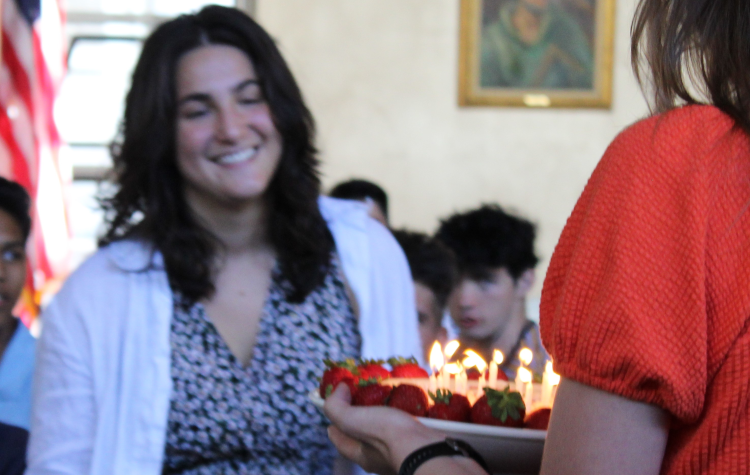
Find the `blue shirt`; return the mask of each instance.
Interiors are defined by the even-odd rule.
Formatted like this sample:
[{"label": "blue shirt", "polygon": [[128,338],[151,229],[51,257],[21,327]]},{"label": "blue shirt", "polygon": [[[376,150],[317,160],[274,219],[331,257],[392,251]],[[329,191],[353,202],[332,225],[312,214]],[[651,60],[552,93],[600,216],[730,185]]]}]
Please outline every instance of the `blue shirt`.
[{"label": "blue shirt", "polygon": [[20,427],[28,430],[30,423],[31,393],[36,341],[24,324],[19,323],[13,336],[0,361],[0,422]]}]

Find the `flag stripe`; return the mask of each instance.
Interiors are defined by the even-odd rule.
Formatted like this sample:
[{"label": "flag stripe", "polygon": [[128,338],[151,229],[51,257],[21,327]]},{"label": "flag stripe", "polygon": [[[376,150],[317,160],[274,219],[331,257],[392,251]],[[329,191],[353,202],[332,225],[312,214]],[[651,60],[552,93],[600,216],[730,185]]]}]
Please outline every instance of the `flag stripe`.
[{"label": "flag stripe", "polygon": [[[16,51],[11,47],[2,47],[2,62],[12,71],[12,78],[13,88],[21,97],[28,110],[33,110],[33,106],[31,88],[29,77],[26,70],[16,54]],[[5,30],[2,33],[2,39],[3,45],[10,45],[11,42]]]},{"label": "flag stripe", "polygon": [[4,109],[0,111],[0,136],[11,155],[11,170],[13,170],[13,179],[22,185],[28,190],[32,190],[32,182],[29,173],[28,167],[23,154],[17,143],[13,134],[13,127],[10,120],[7,115]]},{"label": "flag stripe", "polygon": [[39,35],[34,34],[33,38],[35,57],[35,63],[38,79],[39,88],[41,95],[41,109],[45,122],[44,126],[48,136],[49,144],[55,147],[59,146],[60,142],[59,134],[54,119],[53,111],[55,92],[53,81],[44,59],[41,42]]},{"label": "flag stripe", "polygon": [[[38,300],[40,291],[57,278],[64,277],[69,238],[64,192],[65,182],[62,177],[69,177],[71,173],[62,173],[57,156],[60,138],[53,116],[54,100],[65,69],[65,59],[63,27],[64,12],[60,0],[0,0],[2,4],[2,48],[0,74],[0,159],[0,171],[10,171],[13,179],[23,185],[32,196],[32,232],[28,244],[28,252],[30,269],[27,294]],[[34,309],[22,315],[35,315]]]}]

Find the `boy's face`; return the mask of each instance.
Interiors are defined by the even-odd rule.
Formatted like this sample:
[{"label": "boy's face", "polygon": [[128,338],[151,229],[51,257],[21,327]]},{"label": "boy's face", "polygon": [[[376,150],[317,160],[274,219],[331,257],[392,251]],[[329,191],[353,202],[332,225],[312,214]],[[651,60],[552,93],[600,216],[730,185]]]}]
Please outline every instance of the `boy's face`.
[{"label": "boy's face", "polygon": [[26,258],[24,237],[21,228],[13,217],[4,210],[0,210],[0,319],[11,317],[13,308],[20,295],[24,285],[26,276]]},{"label": "boy's face", "polygon": [[500,335],[519,305],[523,305],[525,295],[529,288],[517,283],[505,268],[490,269],[483,277],[463,275],[459,283],[451,295],[449,302],[449,308],[451,316],[459,329],[461,336],[477,340],[493,339]]},{"label": "boy's face", "polygon": [[368,214],[369,216],[382,224],[387,228],[389,227],[388,221],[382,208],[373,200],[369,198],[363,201],[368,205]]},{"label": "boy's face", "polygon": [[420,339],[425,357],[425,361],[429,361],[429,353],[433,345],[436,340],[440,342],[441,346],[445,346],[447,337],[447,331],[442,325],[442,310],[438,305],[434,293],[427,287],[420,283],[416,282],[414,284],[419,326]]}]

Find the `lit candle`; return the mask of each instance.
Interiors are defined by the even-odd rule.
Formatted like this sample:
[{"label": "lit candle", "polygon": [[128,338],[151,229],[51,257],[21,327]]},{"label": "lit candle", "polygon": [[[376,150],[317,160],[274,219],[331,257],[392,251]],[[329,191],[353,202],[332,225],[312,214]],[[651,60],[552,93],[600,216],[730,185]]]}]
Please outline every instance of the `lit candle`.
[{"label": "lit candle", "polygon": [[[458,386],[458,376],[461,371],[461,367],[459,363],[449,363],[445,365],[445,369],[449,376],[449,386],[445,388],[456,393]],[[450,376],[453,376],[453,380],[454,384],[451,390],[450,383]]]},{"label": "lit candle", "polygon": [[[444,352],[444,362],[446,366],[455,352],[460,346],[460,342],[457,340],[452,340],[445,345]],[[451,372],[444,366],[439,378],[438,385],[446,390],[450,390],[451,382]]]},{"label": "lit candle", "polygon": [[495,349],[493,353],[493,358],[489,366],[489,381],[488,386],[492,389],[497,389],[497,378],[499,365],[501,365],[504,358],[502,352],[499,350]]},{"label": "lit candle", "polygon": [[481,373],[477,381],[477,397],[481,397],[484,393],[483,389],[486,385],[486,382],[482,374]]},{"label": "lit candle", "polygon": [[449,342],[446,345],[444,352],[446,360],[447,362],[451,358],[460,345],[460,342],[457,340],[453,340]]},{"label": "lit candle", "polygon": [[441,378],[439,384],[441,388],[445,390],[449,390],[450,388],[450,374],[448,371],[447,364],[445,367],[444,365],[440,374]]},{"label": "lit candle", "polygon": [[[527,405],[527,408],[530,409],[533,398],[533,389],[531,372],[526,368],[531,362],[533,358],[533,354],[531,350],[527,348],[523,348],[519,353],[519,359],[521,364],[518,370],[515,382],[515,389],[524,396],[524,401]],[[531,395],[527,403],[525,394],[527,392]],[[525,380],[527,373],[528,375],[528,381]],[[529,388],[525,387],[528,383]]]},{"label": "lit candle", "polygon": [[429,387],[432,392],[434,392],[438,389],[443,389],[442,382],[442,378],[437,377],[436,372],[439,373],[444,364],[443,354],[441,346],[439,342],[435,340],[430,353],[430,365],[432,373],[429,379]]},{"label": "lit candle", "polygon": [[545,407],[552,407],[554,390],[560,381],[560,376],[553,371],[553,365],[551,360],[546,363],[542,381],[541,404]]},{"label": "lit candle", "polygon": [[456,376],[456,388],[455,392],[465,396],[467,393],[467,374],[465,369],[461,364],[459,373]]},{"label": "lit candle", "polygon": [[487,363],[477,353],[472,350],[467,350],[463,353],[467,356],[463,361],[463,366],[469,368],[476,367],[480,374],[477,383],[477,399],[483,395],[483,388],[485,385],[485,372],[487,368]]},{"label": "lit candle", "polygon": [[519,359],[524,366],[529,366],[531,362],[533,359],[533,352],[528,348],[524,348],[520,350],[519,355]]},{"label": "lit candle", "polygon": [[530,371],[524,367],[519,367],[517,381],[520,381],[520,386],[516,388],[522,395],[527,410],[530,410],[533,402],[533,392],[532,375]]}]

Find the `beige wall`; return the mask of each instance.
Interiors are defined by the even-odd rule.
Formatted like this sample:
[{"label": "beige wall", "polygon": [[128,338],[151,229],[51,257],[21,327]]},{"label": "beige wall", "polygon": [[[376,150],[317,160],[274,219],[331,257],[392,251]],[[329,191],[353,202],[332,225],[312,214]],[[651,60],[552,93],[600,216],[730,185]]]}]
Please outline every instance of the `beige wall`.
[{"label": "beige wall", "polygon": [[498,202],[537,222],[539,231],[537,249],[542,259],[538,281],[532,293],[539,296],[542,276],[566,220],[591,171],[608,144],[621,128],[647,114],[647,108],[629,67],[629,27],[636,0],[617,0],[613,104],[611,110],[529,110],[509,108],[461,108],[457,107],[458,0],[256,0],[256,17],[278,41],[317,119],[325,188],[340,180],[355,176],[375,180],[389,192],[393,226],[433,232],[440,217],[487,202]]}]

